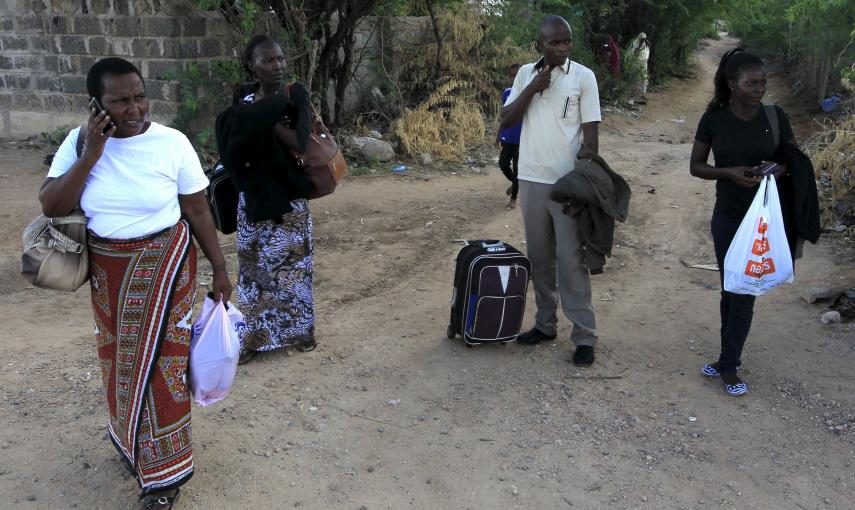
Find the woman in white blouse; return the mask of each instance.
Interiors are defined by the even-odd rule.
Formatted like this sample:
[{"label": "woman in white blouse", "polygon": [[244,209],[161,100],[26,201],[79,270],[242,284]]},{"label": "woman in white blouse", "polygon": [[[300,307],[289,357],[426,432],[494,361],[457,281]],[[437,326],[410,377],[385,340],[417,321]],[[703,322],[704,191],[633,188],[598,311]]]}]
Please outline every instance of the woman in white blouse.
[{"label": "woman in white blouse", "polygon": [[[232,288],[204,194],[208,182],[189,140],[178,131],[147,120],[149,109],[143,78],[134,64],[119,58],[106,58],[94,64],[87,75],[87,90],[94,100],[87,125],[71,131],[57,152],[39,195],[45,216],[66,216],[79,205],[88,219],[91,293],[99,360],[108,404],[110,437],[140,487],[143,508],[172,508],[180,487],[193,473],[189,394],[184,382],[189,359],[190,321],[195,293],[196,256],[192,234],[213,266],[213,297],[229,300]],[[79,135],[86,138],[79,159],[75,149]]]}]

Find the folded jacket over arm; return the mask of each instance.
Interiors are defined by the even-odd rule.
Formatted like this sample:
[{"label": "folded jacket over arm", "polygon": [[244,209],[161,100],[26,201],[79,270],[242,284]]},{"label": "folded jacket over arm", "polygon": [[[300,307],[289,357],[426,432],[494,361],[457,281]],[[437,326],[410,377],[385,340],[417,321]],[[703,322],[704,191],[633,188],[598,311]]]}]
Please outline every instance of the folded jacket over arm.
[{"label": "folded jacket over arm", "polygon": [[819,207],[815,171],[810,158],[795,145],[791,143],[782,143],[775,158],[787,167],[788,175],[777,180],[785,228],[791,251],[795,258],[800,251],[801,240],[807,240],[814,244],[818,241],[821,231]]},{"label": "folded jacket over arm", "polygon": [[571,215],[576,219],[580,238],[584,244],[585,260],[591,274],[602,274],[606,257],[610,257],[613,245],[615,220],[623,222],[627,219],[631,191],[625,180],[610,168],[600,156],[596,156],[592,159],[577,161],[574,169],[556,182],[549,198],[565,204],[564,212]]},{"label": "folded jacket over arm", "polygon": [[282,215],[293,211],[290,202],[295,199],[307,198],[313,189],[301,168],[285,146],[276,137],[273,128],[285,115],[289,118],[291,128],[296,130],[300,151],[304,150],[309,139],[312,119],[308,93],[303,85],[298,82],[291,86],[290,95],[278,94],[250,103],[241,103],[237,92],[234,105],[217,116],[216,129],[217,144],[222,164],[232,177],[239,191],[244,193],[246,201],[246,211],[250,220],[254,222],[267,220],[280,221]]}]

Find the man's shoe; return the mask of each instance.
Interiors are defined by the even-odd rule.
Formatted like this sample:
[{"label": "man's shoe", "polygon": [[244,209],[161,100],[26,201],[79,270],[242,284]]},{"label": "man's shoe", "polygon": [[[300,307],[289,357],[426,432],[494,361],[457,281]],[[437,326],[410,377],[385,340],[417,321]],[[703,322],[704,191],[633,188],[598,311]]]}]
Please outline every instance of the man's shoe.
[{"label": "man's shoe", "polygon": [[557,338],[557,334],[547,335],[535,327],[532,328],[532,329],[526,332],[519,334],[517,338],[518,343],[529,345],[535,345],[542,341],[550,341]]},{"label": "man's shoe", "polygon": [[588,346],[584,345],[582,346],[578,346],[575,351],[573,357],[573,363],[578,366],[589,366],[593,364],[595,360],[594,350],[594,346]]}]

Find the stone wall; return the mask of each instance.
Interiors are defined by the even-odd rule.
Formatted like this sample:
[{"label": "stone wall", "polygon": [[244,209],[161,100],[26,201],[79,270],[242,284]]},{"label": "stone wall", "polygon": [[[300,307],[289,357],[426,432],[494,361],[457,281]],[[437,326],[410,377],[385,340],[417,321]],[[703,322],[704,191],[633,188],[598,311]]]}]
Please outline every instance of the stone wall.
[{"label": "stone wall", "polygon": [[[137,65],[146,81],[153,119],[167,124],[177,112],[179,83],[173,79],[189,64],[236,58],[234,35],[224,18],[216,12],[199,12],[195,0],[0,0],[0,136],[26,136],[52,131],[60,127],[77,125],[85,119],[88,100],[85,81],[86,73],[94,62],[105,56],[121,56]],[[344,107],[347,112],[359,107],[361,99],[378,85],[396,77],[400,58],[399,44],[415,42],[428,23],[428,18],[394,18],[391,23],[385,52],[381,50],[380,29],[377,18],[364,18],[357,29],[353,80],[348,85]],[[334,100],[333,85],[329,84],[328,95],[330,102]],[[381,62],[382,53],[387,53],[385,61]]]},{"label": "stone wall", "polygon": [[176,112],[178,83],[170,80],[189,63],[235,58],[228,25],[219,14],[194,11],[193,2],[162,0],[51,0],[17,1],[0,0],[0,136],[24,136],[78,124],[85,119],[88,96],[86,92],[85,75],[93,63],[104,56],[120,56],[133,62],[143,73],[151,103],[151,115],[155,120],[168,121]]}]

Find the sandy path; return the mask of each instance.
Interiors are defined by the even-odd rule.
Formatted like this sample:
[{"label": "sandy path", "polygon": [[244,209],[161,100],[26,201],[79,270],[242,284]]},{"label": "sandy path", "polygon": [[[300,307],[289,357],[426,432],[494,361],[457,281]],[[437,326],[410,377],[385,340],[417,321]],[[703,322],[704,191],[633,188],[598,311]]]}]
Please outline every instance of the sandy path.
[{"label": "sandy path", "polygon": [[[821,305],[806,305],[797,294],[806,284],[853,276],[851,261],[843,264],[825,246],[809,246],[795,283],[759,300],[745,355],[745,375],[754,392],[741,400],[726,397],[718,383],[702,380],[696,369],[717,354],[718,274],[683,266],[714,261],[708,230],[714,185],[687,176],[690,142],[710,89],[717,56],[734,41],[725,38],[701,49],[699,79],[676,83],[653,95],[641,119],[611,115],[603,129],[601,151],[634,189],[630,220],[618,229],[615,256],[592,282],[602,337],[595,366],[579,370],[567,361],[572,349],[564,319],[557,342],[532,348],[516,345],[470,348],[444,339],[456,238],[500,238],[523,248],[519,211],[505,212],[505,183],[498,170],[418,173],[418,177],[362,177],[349,179],[334,196],[315,203],[319,349],[309,354],[270,353],[239,369],[236,387],[226,402],[194,410],[197,473],[183,492],[180,508],[447,508],[451,509],[672,508],[851,508],[855,495],[855,434],[827,430],[855,418],[852,366],[855,349],[852,327],[820,326]],[[34,195],[44,173],[39,164],[44,151],[10,144],[0,157],[0,193],[9,230],[0,235],[1,305],[6,317],[0,385],[0,502],[16,508],[132,508],[136,492],[105,436],[105,418],[86,291],[66,295],[28,288],[16,274],[20,230],[36,210]],[[773,80],[771,97],[784,95],[779,82]],[[533,296],[525,324],[532,323]]]}]

